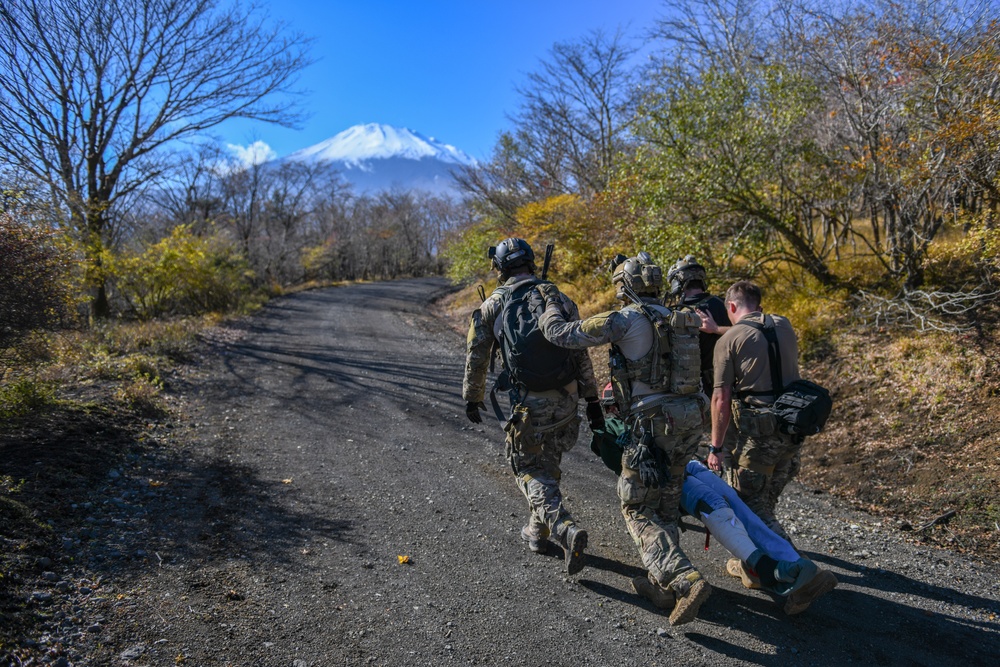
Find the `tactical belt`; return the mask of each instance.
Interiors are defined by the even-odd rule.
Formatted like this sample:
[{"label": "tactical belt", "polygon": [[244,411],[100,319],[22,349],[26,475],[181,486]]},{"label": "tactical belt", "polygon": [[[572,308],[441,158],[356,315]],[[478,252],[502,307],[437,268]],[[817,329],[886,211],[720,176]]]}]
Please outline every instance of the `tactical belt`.
[{"label": "tactical belt", "polygon": [[[496,394],[498,389],[499,379],[494,384],[490,392],[490,399],[496,418],[502,427],[508,419],[504,417],[503,411],[500,405]],[[542,432],[565,424],[569,422],[571,418],[576,416],[575,412],[570,414],[567,418],[553,424],[540,427],[535,427],[535,432]],[[569,392],[564,386],[550,391],[556,391],[562,396],[568,396]],[[577,380],[573,380],[565,386],[573,385]],[[525,399],[530,392],[527,391],[523,394]]]}]

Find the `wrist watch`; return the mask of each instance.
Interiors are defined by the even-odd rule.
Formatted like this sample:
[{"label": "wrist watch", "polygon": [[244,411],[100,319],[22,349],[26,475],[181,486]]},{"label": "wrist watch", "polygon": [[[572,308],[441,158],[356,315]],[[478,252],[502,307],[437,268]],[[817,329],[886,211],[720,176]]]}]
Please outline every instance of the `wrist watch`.
[{"label": "wrist watch", "polygon": [[721,454],[723,452],[723,448],[721,447],[716,447],[710,446],[709,451],[710,449],[710,453],[717,455]]}]

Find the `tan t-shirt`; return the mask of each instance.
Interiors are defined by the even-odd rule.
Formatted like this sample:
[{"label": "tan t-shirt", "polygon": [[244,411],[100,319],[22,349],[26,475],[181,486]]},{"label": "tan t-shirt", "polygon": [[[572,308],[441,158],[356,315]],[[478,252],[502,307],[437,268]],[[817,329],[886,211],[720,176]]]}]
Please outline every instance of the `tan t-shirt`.
[{"label": "tan t-shirt", "polygon": [[[745,392],[769,392],[773,390],[767,344],[764,333],[751,326],[737,324],[728,330],[716,343],[714,358],[714,388],[731,386],[734,398],[739,397]],[[785,317],[767,314],[767,318],[773,319],[780,353],[782,369],[781,377],[785,385],[799,379],[797,337],[790,323]],[[745,316],[740,321],[753,321],[764,323],[765,315],[759,311]],[[773,401],[773,396],[763,396],[765,402]]]}]

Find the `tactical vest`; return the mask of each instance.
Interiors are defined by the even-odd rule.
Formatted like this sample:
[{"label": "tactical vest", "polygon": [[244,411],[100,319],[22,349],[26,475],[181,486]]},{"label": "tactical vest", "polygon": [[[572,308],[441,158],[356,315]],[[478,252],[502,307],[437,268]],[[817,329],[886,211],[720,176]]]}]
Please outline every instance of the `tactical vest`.
[{"label": "tactical vest", "polygon": [[626,307],[639,311],[649,320],[653,328],[653,343],[649,351],[640,359],[628,360],[616,344],[611,346],[610,357],[611,378],[617,404],[626,412],[631,403],[633,381],[645,382],[655,392],[683,395],[693,394],[701,390],[701,382],[699,334],[701,319],[696,310],[685,307],[670,309],[648,305],[641,306],[634,304]]}]

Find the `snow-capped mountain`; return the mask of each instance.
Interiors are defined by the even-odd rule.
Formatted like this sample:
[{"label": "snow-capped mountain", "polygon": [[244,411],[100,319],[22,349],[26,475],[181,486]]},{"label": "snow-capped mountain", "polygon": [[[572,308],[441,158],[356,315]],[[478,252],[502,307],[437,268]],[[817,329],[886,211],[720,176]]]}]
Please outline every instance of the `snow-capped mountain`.
[{"label": "snow-capped mountain", "polygon": [[315,162],[322,161],[331,164],[360,192],[370,192],[394,188],[422,190],[437,194],[458,194],[452,174],[455,169],[475,163],[469,156],[457,148],[411,130],[382,124],[371,123],[352,127],[327,140],[288,155],[282,160]]}]

